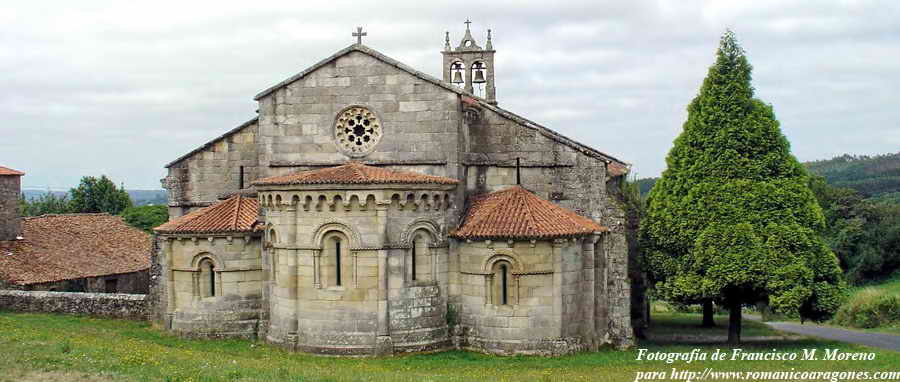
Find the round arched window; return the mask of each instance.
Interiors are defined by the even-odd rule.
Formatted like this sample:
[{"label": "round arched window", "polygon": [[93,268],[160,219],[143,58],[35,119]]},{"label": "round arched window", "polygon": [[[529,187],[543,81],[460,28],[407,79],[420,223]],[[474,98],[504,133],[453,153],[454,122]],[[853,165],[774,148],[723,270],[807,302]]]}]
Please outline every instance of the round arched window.
[{"label": "round arched window", "polygon": [[375,113],[364,107],[359,106],[355,106],[343,110],[338,116],[335,125],[335,139],[338,146],[344,153],[350,156],[362,156],[367,154],[372,151],[383,135],[383,131],[381,123]]}]

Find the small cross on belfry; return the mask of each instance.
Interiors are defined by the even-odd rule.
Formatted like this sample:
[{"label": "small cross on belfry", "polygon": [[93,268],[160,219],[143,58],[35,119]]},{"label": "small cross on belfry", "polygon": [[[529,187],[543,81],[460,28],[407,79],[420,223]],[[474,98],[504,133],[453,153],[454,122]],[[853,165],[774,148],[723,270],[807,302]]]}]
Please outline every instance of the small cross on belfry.
[{"label": "small cross on belfry", "polygon": [[469,26],[472,22],[468,19],[467,18],[466,22],[463,23],[466,24],[467,31],[469,28]]},{"label": "small cross on belfry", "polygon": [[352,32],[352,36],[357,37],[357,44],[362,44],[362,38],[363,36],[367,36],[367,33],[362,31],[363,28],[361,27],[357,27],[357,31],[353,33]]}]

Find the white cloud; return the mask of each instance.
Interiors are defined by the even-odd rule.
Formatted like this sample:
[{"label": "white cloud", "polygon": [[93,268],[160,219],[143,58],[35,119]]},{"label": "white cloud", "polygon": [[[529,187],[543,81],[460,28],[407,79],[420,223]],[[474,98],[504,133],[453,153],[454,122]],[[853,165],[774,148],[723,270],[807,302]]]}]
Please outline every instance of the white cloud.
[{"label": "white cloud", "polygon": [[870,1],[659,1],[601,3],[592,1],[550,3],[511,1],[488,2],[281,2],[132,2],[86,1],[66,4],[37,2],[18,3],[0,13],[0,137],[0,164],[26,170],[25,185],[63,187],[74,185],[80,176],[103,173],[135,187],[157,187],[167,162],[254,116],[253,95],[354,42],[350,34],[360,24],[369,31],[366,44],[427,73],[438,75],[444,31],[449,29],[454,46],[463,33],[462,21],[471,17],[476,38],[483,41],[486,28],[492,28],[497,56],[498,97],[500,105],[634,164],[639,175],[654,176],[665,167],[664,159],[685,118],[685,108],[696,93],[713,59],[720,34],[727,28],[735,29],[754,67],[754,84],[761,99],[772,104],[798,158],[815,159],[845,152],[872,153],[895,151],[898,144],[900,61],[900,4]]}]

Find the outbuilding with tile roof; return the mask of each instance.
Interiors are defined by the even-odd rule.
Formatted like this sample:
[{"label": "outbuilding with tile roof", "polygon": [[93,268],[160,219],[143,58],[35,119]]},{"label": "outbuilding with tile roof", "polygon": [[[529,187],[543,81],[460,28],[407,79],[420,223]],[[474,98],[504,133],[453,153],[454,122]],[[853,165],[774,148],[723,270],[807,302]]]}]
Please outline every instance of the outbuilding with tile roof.
[{"label": "outbuilding with tile roof", "polygon": [[71,214],[47,215],[23,218],[23,231],[18,239],[0,241],[0,283],[15,289],[84,292],[125,293],[147,293],[149,285],[150,251],[150,235],[125,223],[120,217],[102,213],[92,214]]}]

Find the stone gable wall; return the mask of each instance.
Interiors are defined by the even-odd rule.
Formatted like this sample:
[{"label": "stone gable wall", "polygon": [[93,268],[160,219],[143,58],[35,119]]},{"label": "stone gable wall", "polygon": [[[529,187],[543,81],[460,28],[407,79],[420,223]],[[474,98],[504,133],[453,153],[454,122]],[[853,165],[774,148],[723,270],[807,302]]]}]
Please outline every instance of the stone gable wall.
[{"label": "stone gable wall", "polygon": [[12,290],[0,290],[0,310],[23,312],[61,313],[136,320],[149,320],[151,304],[146,295],[140,294],[75,293],[71,292],[26,291]]},{"label": "stone gable wall", "polygon": [[240,166],[244,166],[244,187],[249,186],[251,181],[257,179],[262,172],[258,166],[257,140],[258,128],[257,123],[251,123],[238,131],[216,141],[210,145],[175,164],[170,168],[167,178],[162,180],[169,194],[170,219],[185,214],[194,208],[216,202],[219,194],[238,190]]},{"label": "stone gable wall", "polygon": [[[348,159],[335,144],[333,128],[338,113],[347,107],[355,105],[363,106],[374,112],[382,123],[385,135],[365,159],[373,161],[392,160],[457,162],[458,96],[364,53],[353,51],[314,71],[302,78],[260,99],[260,144],[261,165],[266,166],[278,162],[315,162],[338,163]],[[434,175],[455,176],[452,167]]]}]

